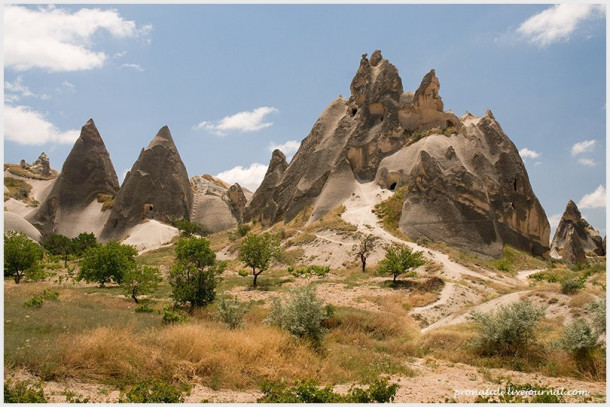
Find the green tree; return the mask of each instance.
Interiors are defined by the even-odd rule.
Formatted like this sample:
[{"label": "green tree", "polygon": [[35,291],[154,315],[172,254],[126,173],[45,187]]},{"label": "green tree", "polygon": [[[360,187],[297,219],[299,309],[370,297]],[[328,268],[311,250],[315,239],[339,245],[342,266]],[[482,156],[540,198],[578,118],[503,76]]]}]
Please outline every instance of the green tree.
[{"label": "green tree", "polygon": [[75,255],[80,257],[84,254],[87,249],[94,247],[98,245],[97,239],[93,233],[81,233],[76,237],[72,239],[73,245],[73,250]]},{"label": "green tree", "polygon": [[222,262],[217,262],[215,253],[211,250],[209,242],[206,238],[202,237],[181,238],[177,244],[175,249],[176,255],[176,262],[170,272],[170,283],[173,288],[172,298],[179,304],[189,304],[190,308],[189,312],[192,312],[195,307],[202,307],[212,302],[215,298],[215,290],[217,283],[217,274],[221,273],[226,265]]},{"label": "green tree", "polygon": [[393,275],[393,283],[395,283],[398,276],[407,272],[412,268],[416,268],[426,263],[422,256],[422,252],[414,252],[410,249],[403,246],[394,245],[386,247],[386,253],[384,259],[381,260],[378,265],[378,272],[383,275]]},{"label": "green tree", "polygon": [[26,274],[35,273],[39,266],[39,262],[42,258],[43,252],[40,246],[22,233],[10,231],[4,235],[4,277],[14,277],[15,283],[19,283]]},{"label": "green tree", "polygon": [[77,279],[89,282],[93,281],[98,283],[103,287],[106,283],[111,282],[122,283],[126,272],[136,267],[135,258],[137,251],[133,246],[119,244],[118,242],[111,241],[106,244],[90,248],[85,251],[83,258],[80,263],[80,270]]},{"label": "green tree", "polygon": [[137,296],[150,293],[157,288],[162,279],[159,269],[157,267],[147,266],[137,266],[127,270],[124,274],[121,284],[126,296],[132,298],[137,305],[139,302]]},{"label": "green tree", "polygon": [[53,255],[59,255],[63,256],[64,262],[64,266],[67,267],[67,263],[69,255],[74,253],[74,244],[73,240],[63,235],[59,234],[52,234],[45,239],[43,246],[47,251]]},{"label": "green tree", "polygon": [[279,241],[273,236],[267,233],[260,235],[248,234],[243,240],[239,249],[239,260],[245,264],[245,266],[252,269],[253,279],[253,287],[257,287],[257,279],[259,275],[269,268],[272,260],[279,257],[280,252],[279,245]]},{"label": "green tree", "polygon": [[181,219],[182,220],[177,220],[174,224],[176,228],[180,230],[181,234],[181,236],[186,237],[191,237],[197,233],[198,233],[199,229],[199,227],[197,223],[191,222],[187,220]]}]

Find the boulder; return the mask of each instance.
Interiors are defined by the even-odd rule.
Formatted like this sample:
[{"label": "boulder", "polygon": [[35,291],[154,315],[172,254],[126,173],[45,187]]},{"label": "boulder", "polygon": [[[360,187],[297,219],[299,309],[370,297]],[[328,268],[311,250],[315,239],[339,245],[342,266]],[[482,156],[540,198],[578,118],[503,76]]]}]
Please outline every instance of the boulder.
[{"label": "boulder", "polygon": [[108,220],[105,225],[101,236],[103,240],[118,239],[122,238],[126,231],[146,219],[154,219],[161,222],[168,223],[181,219],[189,219],[193,201],[193,196],[186,169],[175,145],[172,136],[168,127],[164,125],[146,148],[142,150],[132,169],[128,172],[117,196]]},{"label": "boulder", "polygon": [[593,228],[582,216],[576,204],[571,199],[567,204],[565,210],[559,223],[551,244],[551,256],[558,258],[564,258],[562,253],[566,246],[568,241],[568,235],[572,233],[572,240],[578,240],[580,246],[584,252],[592,255],[605,256],[605,245],[598,231]]}]

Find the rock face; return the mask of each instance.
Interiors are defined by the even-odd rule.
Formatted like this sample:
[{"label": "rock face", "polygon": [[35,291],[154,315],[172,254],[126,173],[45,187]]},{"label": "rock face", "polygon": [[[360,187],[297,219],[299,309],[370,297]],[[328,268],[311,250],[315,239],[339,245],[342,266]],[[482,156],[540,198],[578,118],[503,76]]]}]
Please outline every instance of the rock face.
[{"label": "rock face", "polygon": [[30,171],[40,174],[44,176],[51,176],[51,171],[50,162],[48,156],[43,152],[33,164],[30,168]]},{"label": "rock face", "polygon": [[584,264],[586,261],[586,255],[584,250],[581,244],[581,239],[577,236],[577,232],[574,228],[570,228],[567,232],[561,257],[567,263],[571,264],[575,264],[579,263]]},{"label": "rock face", "polygon": [[269,170],[248,208],[248,217],[260,219],[265,223],[289,221],[306,208],[314,207],[309,222],[313,222],[347,200],[355,190],[358,183],[376,182],[379,186],[392,190],[403,187],[404,201],[399,227],[408,236],[414,238],[423,237],[489,256],[499,256],[504,243],[538,255],[547,254],[550,229],[545,213],[533,192],[525,168],[516,148],[489,111],[481,119],[469,114],[460,119],[445,108],[439,93],[440,83],[433,69],[426,74],[416,92],[403,92],[401,79],[395,67],[375,51],[369,61],[364,54],[351,85],[350,99],[338,98],[326,108],[288,166],[280,171]]},{"label": "rock face", "polygon": [[288,165],[285,156],[280,150],[276,149],[272,152],[272,157],[262,183],[255,192],[251,202],[247,209],[246,217],[250,217],[253,214],[257,214],[264,225],[269,225],[273,216],[278,208],[278,204],[274,200],[274,194],[275,188],[281,179]]},{"label": "rock face", "polygon": [[[72,237],[82,232],[92,232],[99,234],[99,224],[103,225],[104,219],[109,213],[101,213],[101,204],[97,205],[97,198],[99,194],[115,196],[119,189],[118,179],[109,155],[94,122],[91,118],[82,128],[80,136],[74,145],[63,166],[60,174],[55,182],[51,191],[38,210],[28,216],[28,220],[45,236],[54,233],[59,233]],[[40,167],[45,167],[49,162],[42,154],[39,159]],[[86,210],[88,219],[79,219]]]},{"label": "rock face", "polygon": [[201,227],[202,231],[208,233],[212,233],[233,228],[243,221],[244,212],[248,199],[252,197],[252,193],[246,189],[244,189],[237,183],[230,186],[223,181],[208,174],[200,176],[195,176],[190,179],[190,183],[194,194],[194,201],[190,219]]},{"label": "rock face", "polygon": [[118,239],[129,229],[138,224],[144,219],[154,219],[167,223],[180,219],[189,219],[193,201],[193,193],[190,186],[187,172],[172,138],[169,127],[162,127],[148,146],[142,150],[136,162],[127,174],[119,192],[116,197],[111,213],[101,235],[103,240]]},{"label": "rock face", "polygon": [[551,256],[558,258],[565,258],[564,253],[566,250],[571,253],[577,250],[571,246],[579,246],[583,253],[588,253],[591,255],[605,256],[605,247],[602,239],[598,231],[593,228],[582,216],[576,204],[571,199],[567,205],[556,231],[551,244]]}]

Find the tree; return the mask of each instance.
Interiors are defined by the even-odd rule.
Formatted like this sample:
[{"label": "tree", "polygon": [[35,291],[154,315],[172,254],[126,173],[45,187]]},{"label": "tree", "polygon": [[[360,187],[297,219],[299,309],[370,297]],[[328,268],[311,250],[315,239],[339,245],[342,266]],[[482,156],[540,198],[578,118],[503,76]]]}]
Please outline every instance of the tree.
[{"label": "tree", "polygon": [[85,251],[83,258],[80,263],[80,270],[77,279],[89,282],[95,281],[103,287],[106,283],[111,282],[122,283],[126,272],[136,267],[135,258],[137,251],[133,246],[119,244],[118,242],[111,241],[106,244],[90,248]]},{"label": "tree", "polygon": [[360,259],[362,267],[363,274],[366,270],[366,264],[367,258],[371,251],[373,250],[375,242],[375,237],[371,235],[366,235],[361,239],[357,254]]},{"label": "tree", "polygon": [[197,223],[191,222],[187,220],[181,219],[177,220],[174,224],[176,228],[180,230],[181,234],[181,236],[186,237],[191,237],[197,233],[198,233],[199,229],[199,227]]},{"label": "tree", "polygon": [[422,256],[423,252],[414,252],[410,249],[403,246],[393,245],[386,248],[385,258],[380,261],[378,267],[379,274],[389,275],[389,274],[393,275],[393,283],[395,283],[398,276],[407,272],[412,268],[416,268],[426,263]]},{"label": "tree", "polygon": [[86,250],[92,247],[97,247],[98,243],[94,234],[92,233],[81,233],[76,237],[72,239],[73,244],[73,248],[74,254],[80,257],[84,254]]},{"label": "tree", "polygon": [[226,265],[222,262],[217,262],[215,253],[211,250],[209,242],[205,237],[191,237],[189,238],[181,238],[178,242],[175,249],[176,255],[176,262],[170,272],[170,283],[173,288],[172,298],[179,304],[189,304],[191,314],[195,307],[202,307],[212,302],[215,298],[215,290],[217,282],[216,275],[221,273]]},{"label": "tree", "polygon": [[68,267],[67,264],[68,258],[70,254],[74,253],[74,244],[73,240],[63,235],[57,234],[52,234],[45,239],[43,246],[47,251],[53,255],[59,255],[63,256],[64,262],[64,266]]},{"label": "tree", "polygon": [[137,305],[139,302],[137,296],[140,295],[149,293],[156,289],[162,280],[159,269],[157,267],[147,266],[137,266],[130,269],[125,272],[121,286],[124,289],[125,295],[132,298]]},{"label": "tree", "polygon": [[257,287],[257,277],[270,267],[271,261],[279,256],[279,241],[273,236],[267,233],[260,235],[248,234],[243,240],[239,249],[239,260],[244,263],[246,267],[252,268],[253,280],[253,287]]},{"label": "tree", "polygon": [[39,262],[42,258],[43,252],[40,246],[23,234],[18,232],[10,231],[4,235],[4,277],[13,277],[17,285],[27,273],[35,272],[39,265]]}]

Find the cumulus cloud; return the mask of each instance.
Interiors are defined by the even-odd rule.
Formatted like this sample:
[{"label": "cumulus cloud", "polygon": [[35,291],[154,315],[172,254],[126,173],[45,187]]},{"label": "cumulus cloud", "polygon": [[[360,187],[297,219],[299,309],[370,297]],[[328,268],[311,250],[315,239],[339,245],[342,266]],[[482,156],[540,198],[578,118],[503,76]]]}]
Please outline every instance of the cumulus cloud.
[{"label": "cumulus cloud", "polygon": [[29,145],[39,145],[47,143],[59,143],[66,144],[73,143],[80,136],[80,131],[76,130],[60,131],[56,126],[45,119],[43,115],[27,106],[12,106],[4,105],[4,128],[6,140],[14,141],[20,144]]},{"label": "cumulus cloud", "polygon": [[268,166],[258,163],[253,163],[247,169],[241,166],[237,166],[231,169],[219,173],[214,176],[230,184],[238,183],[242,186],[244,186],[252,191],[255,191],[261,183],[267,170]]},{"label": "cumulus cloud", "polygon": [[72,71],[87,70],[101,67],[109,56],[104,52],[91,49],[93,35],[102,29],[116,38],[147,38],[152,28],[149,24],[139,28],[135,22],[123,19],[116,10],[88,9],[84,8],[74,12],[51,6],[46,8],[40,7],[35,9],[21,6],[6,6],[4,13],[4,55],[5,67],[23,71],[34,68],[40,68],[52,71]]},{"label": "cumulus cloud", "polygon": [[271,152],[275,150],[275,149],[279,149],[281,151],[288,157],[292,156],[298,150],[300,146],[300,142],[299,142],[295,140],[291,140],[281,144],[270,143],[268,148]]},{"label": "cumulus cloud", "polygon": [[571,154],[573,155],[577,155],[593,151],[594,147],[595,149],[596,140],[584,140],[586,141],[579,142],[574,144],[571,149]]},{"label": "cumulus cloud", "polygon": [[528,148],[524,148],[520,150],[519,151],[520,156],[524,159],[527,158],[535,159],[539,157],[540,157],[541,154],[533,150],[529,150]]},{"label": "cumulus cloud", "polygon": [[596,164],[597,164],[595,160],[588,158],[581,158],[577,161],[581,164],[585,166],[592,167],[596,166]]},{"label": "cumulus cloud", "polygon": [[606,193],[605,186],[600,185],[595,191],[589,194],[584,195],[577,205],[580,209],[595,208],[606,208]]},{"label": "cumulus cloud", "polygon": [[37,94],[31,91],[28,86],[24,85],[23,77],[24,76],[20,75],[12,82],[5,81],[4,85],[5,91],[5,101],[12,103],[28,97],[37,98],[44,100],[50,99],[50,95],[44,94]]},{"label": "cumulus cloud", "polygon": [[273,125],[273,123],[264,121],[265,117],[272,113],[278,112],[277,108],[263,106],[250,111],[239,112],[233,115],[225,117],[217,122],[213,122],[203,121],[194,127],[197,129],[203,129],[213,131],[216,135],[223,136],[228,131],[252,132],[267,128]]},{"label": "cumulus cloud", "polygon": [[125,63],[120,65],[121,68],[126,68],[135,70],[141,72],[145,71],[144,70],[139,64],[127,63]]},{"label": "cumulus cloud", "polygon": [[580,25],[586,21],[598,17],[603,17],[605,14],[605,5],[569,3],[555,5],[529,18],[518,27],[517,32],[530,42],[541,47],[545,47],[555,42],[563,41],[567,41]]}]

